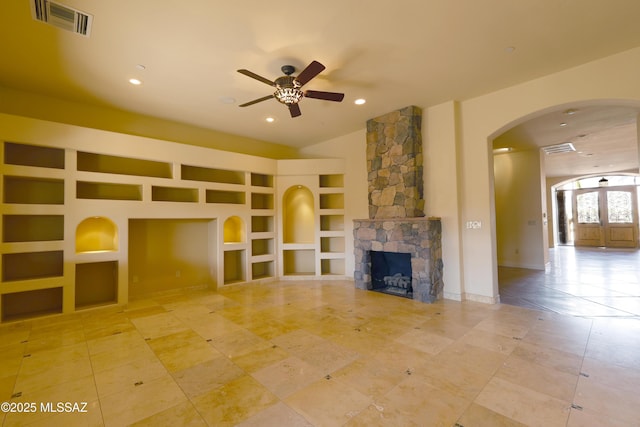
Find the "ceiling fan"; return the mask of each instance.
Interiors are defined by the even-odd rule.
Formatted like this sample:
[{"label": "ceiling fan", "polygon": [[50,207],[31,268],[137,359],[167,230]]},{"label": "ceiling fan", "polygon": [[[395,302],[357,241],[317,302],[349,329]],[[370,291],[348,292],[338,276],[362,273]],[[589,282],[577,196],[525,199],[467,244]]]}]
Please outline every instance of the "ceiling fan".
[{"label": "ceiling fan", "polygon": [[241,107],[245,107],[273,98],[286,105],[289,109],[292,118],[300,116],[301,112],[298,102],[304,97],[339,102],[343,100],[345,94],[341,93],[309,90],[303,92],[300,88],[323,71],[325,66],[314,60],[296,77],[292,76],[295,71],[295,67],[291,65],[284,65],[281,69],[285,76],[278,77],[274,82],[269,80],[248,70],[244,69],[236,70],[240,73],[276,88],[276,90],[273,94],[239,105]]}]

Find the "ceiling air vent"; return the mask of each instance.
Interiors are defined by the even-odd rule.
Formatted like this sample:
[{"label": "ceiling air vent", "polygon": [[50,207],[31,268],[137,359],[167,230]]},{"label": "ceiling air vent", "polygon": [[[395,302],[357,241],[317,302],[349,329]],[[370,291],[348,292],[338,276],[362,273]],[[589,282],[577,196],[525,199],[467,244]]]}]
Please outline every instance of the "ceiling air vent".
[{"label": "ceiling air vent", "polygon": [[547,155],[554,154],[563,153],[576,151],[572,143],[568,142],[563,143],[544,147],[542,147],[542,149]]},{"label": "ceiling air vent", "polygon": [[32,14],[33,18],[65,30],[88,37],[90,33],[93,16],[83,12],[67,6],[47,0],[32,0],[31,4]]}]

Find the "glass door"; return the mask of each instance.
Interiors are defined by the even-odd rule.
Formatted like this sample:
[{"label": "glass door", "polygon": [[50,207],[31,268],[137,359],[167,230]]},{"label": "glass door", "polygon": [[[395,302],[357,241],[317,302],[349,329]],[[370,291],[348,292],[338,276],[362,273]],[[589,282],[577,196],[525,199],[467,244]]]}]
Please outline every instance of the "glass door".
[{"label": "glass door", "polygon": [[637,199],[635,186],[579,190],[575,192],[574,207],[574,222],[576,226],[576,233],[575,246],[597,246],[634,248],[638,246],[638,228]]}]

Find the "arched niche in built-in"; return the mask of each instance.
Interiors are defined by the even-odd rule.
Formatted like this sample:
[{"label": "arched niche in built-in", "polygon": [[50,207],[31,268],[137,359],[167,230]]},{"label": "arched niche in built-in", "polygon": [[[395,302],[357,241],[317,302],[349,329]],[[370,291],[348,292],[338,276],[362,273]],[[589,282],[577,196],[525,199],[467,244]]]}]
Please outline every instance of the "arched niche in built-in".
[{"label": "arched niche in built-in", "polygon": [[283,200],[283,243],[313,243],[315,236],[315,222],[314,197],[311,191],[306,187],[300,185],[291,187],[284,193]]},{"label": "arched niche in built-in", "polygon": [[225,220],[223,227],[223,235],[224,243],[240,243],[245,242],[245,226],[244,222],[240,217],[236,216],[231,216]]},{"label": "arched niche in built-in", "polygon": [[114,251],[118,250],[118,232],[117,227],[113,221],[105,217],[94,216],[86,219],[79,223],[76,230],[76,253]]}]

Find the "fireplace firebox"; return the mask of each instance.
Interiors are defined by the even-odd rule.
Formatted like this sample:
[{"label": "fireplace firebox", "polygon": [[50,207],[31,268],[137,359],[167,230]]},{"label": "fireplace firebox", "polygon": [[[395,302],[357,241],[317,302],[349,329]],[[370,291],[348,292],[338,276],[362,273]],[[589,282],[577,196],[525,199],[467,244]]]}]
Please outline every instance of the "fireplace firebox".
[{"label": "fireplace firebox", "polygon": [[411,253],[398,253],[379,251],[370,251],[371,269],[371,280],[372,290],[380,292],[409,298],[413,298],[411,263]]}]

